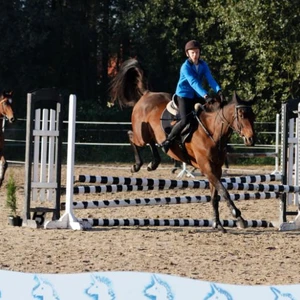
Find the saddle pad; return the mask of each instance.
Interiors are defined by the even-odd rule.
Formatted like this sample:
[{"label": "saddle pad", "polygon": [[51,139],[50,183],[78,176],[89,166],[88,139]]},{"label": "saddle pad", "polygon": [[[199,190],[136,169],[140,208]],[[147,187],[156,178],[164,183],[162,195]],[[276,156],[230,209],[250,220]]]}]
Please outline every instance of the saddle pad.
[{"label": "saddle pad", "polygon": [[168,111],[166,107],[163,112],[161,116],[161,124],[162,128],[167,135],[169,134],[172,128],[176,123],[177,120],[179,120],[178,116],[175,116]]},{"label": "saddle pad", "polygon": [[178,114],[178,110],[177,107],[174,106],[173,100],[171,101],[167,104],[166,108],[172,115],[176,116]]}]

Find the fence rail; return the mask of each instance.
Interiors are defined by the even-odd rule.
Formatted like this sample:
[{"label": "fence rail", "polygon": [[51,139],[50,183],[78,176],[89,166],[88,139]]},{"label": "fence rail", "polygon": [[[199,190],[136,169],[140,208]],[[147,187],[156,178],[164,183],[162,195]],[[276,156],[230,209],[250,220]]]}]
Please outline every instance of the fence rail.
[{"label": "fence rail", "polygon": [[[76,146],[80,146],[77,151],[86,153],[95,152],[101,160],[104,158],[103,153],[107,154],[107,147],[118,147],[132,156],[130,145],[128,141],[127,131],[131,128],[131,122],[112,122],[90,121],[76,121],[77,132],[76,139]],[[243,152],[255,152],[259,151],[276,153],[280,150],[279,139],[280,132],[279,127],[279,115],[277,120],[276,118],[276,122],[255,122],[255,126],[260,128],[258,133],[261,138],[262,143],[257,143],[255,147],[246,147],[243,143],[239,143],[239,139],[233,135],[234,140],[229,143],[230,148],[230,152],[236,153]],[[13,125],[9,124],[5,124],[5,148],[9,151],[6,151],[6,158],[10,161],[25,161],[26,129],[26,119],[19,119],[18,122]],[[66,150],[67,140],[67,127],[68,121],[64,121],[63,146]],[[17,148],[17,151],[11,151],[12,148]],[[270,144],[265,143],[265,141],[270,141]],[[120,162],[122,162],[122,156],[120,156]],[[236,155],[233,153],[232,157]]]}]

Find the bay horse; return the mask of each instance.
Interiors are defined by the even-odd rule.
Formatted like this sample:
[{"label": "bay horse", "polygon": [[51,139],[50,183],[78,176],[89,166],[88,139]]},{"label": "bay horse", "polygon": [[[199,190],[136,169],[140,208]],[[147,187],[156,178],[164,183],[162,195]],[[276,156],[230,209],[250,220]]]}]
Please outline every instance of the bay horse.
[{"label": "bay horse", "polygon": [[2,121],[2,126],[0,132],[0,188],[3,182],[5,173],[7,169],[7,163],[4,156],[4,124],[6,119],[11,123],[15,122],[14,112],[12,106],[12,100],[13,92],[11,91],[8,92],[4,91],[0,94],[0,118]]},{"label": "bay horse", "polygon": [[[255,136],[254,125],[255,116],[251,107],[255,100],[243,101],[234,93],[232,100],[228,103],[220,103],[219,99],[215,98],[215,103],[206,109],[201,109],[195,113],[195,117],[196,127],[190,138],[185,141],[183,150],[179,143],[173,143],[166,155],[178,161],[185,162],[200,170],[200,172],[206,176],[210,184],[210,188],[213,211],[213,228],[220,228],[222,232],[226,232],[220,221],[219,214],[219,203],[217,199],[218,194],[225,199],[228,206],[233,217],[237,218],[237,226],[244,229],[247,225],[242,217],[241,212],[235,205],[231,199],[227,190],[223,185],[221,181],[222,169],[226,156],[226,146],[229,138],[233,131],[237,132],[243,139],[245,145],[250,146],[254,145]],[[146,89],[148,84],[143,71],[138,61],[134,59],[129,59],[122,64],[119,71],[112,81],[110,87],[111,103],[117,102],[121,108],[126,107],[133,107],[131,118],[132,130],[128,132],[130,143],[133,147],[135,159],[135,163],[130,171],[135,172],[139,171],[143,163],[140,153],[140,148],[149,145],[154,159],[148,165],[147,170],[151,171],[156,169],[161,161],[158,149],[156,145],[165,140],[166,136],[162,126],[161,119],[163,113],[167,105],[171,100],[171,94],[160,92],[152,92]]]}]

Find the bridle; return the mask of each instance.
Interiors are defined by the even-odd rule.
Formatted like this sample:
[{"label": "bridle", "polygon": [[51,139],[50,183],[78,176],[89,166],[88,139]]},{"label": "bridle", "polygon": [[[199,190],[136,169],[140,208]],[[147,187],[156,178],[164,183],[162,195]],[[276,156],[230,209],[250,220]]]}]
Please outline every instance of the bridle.
[{"label": "bridle", "polygon": [[[233,117],[231,121],[228,121],[224,114],[224,107],[221,108],[218,112],[217,116],[219,116],[222,121],[222,125],[220,137],[222,136],[223,129],[223,125],[225,122],[226,130],[230,128],[235,132],[242,136],[242,130],[243,126],[238,114],[238,110],[241,109],[247,110],[251,109],[252,111],[251,106],[243,104],[236,104],[234,110],[235,108],[235,112]],[[197,115],[195,112],[195,117],[200,125],[203,129],[209,138],[217,145],[217,141],[213,138],[213,136],[207,129],[204,125],[201,120]],[[236,120],[236,128],[234,127],[234,123]]]},{"label": "bridle", "polygon": [[[226,122],[226,126],[230,128],[241,136],[241,132],[243,127],[242,122],[241,122],[238,114],[238,110],[241,109],[247,110],[251,110],[251,107],[248,105],[243,104],[239,104],[235,106],[235,112],[232,120],[229,122],[224,115],[224,108],[223,108],[220,110],[219,115],[223,122]],[[236,129],[233,125],[236,120]],[[220,113],[220,112],[222,112],[222,116]]]},{"label": "bridle", "polygon": [[[3,109],[4,107],[4,105],[8,103],[11,104],[12,104],[12,99],[7,97],[3,98],[5,99],[0,100],[0,105],[2,105]],[[4,108],[3,110],[2,116],[4,117],[8,117],[4,114]]]},{"label": "bridle", "polygon": [[8,104],[6,103],[12,104],[12,99],[8,97],[4,97],[4,99],[0,100],[0,106],[3,108],[0,116],[0,120],[2,120],[1,129],[2,132],[4,132],[5,127],[5,123],[6,119],[8,119],[6,114],[3,112],[5,111],[4,106]]}]

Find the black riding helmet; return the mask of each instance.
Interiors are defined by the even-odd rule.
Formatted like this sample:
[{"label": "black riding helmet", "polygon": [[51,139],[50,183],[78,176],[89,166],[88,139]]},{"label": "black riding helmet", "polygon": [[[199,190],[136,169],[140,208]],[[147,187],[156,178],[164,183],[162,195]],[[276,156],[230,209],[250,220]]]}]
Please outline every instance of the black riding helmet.
[{"label": "black riding helmet", "polygon": [[185,46],[185,52],[186,52],[191,49],[197,49],[201,50],[201,47],[199,42],[195,40],[191,40],[187,42]]}]

